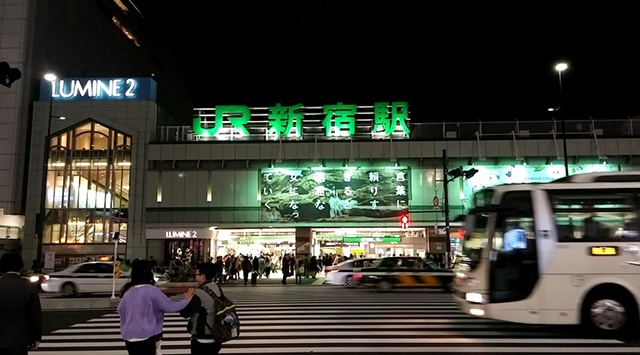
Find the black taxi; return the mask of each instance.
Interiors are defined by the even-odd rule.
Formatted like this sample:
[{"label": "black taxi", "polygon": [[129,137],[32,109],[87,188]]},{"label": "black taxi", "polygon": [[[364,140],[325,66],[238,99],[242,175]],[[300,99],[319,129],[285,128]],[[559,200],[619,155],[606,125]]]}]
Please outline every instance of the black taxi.
[{"label": "black taxi", "polygon": [[354,279],[359,279],[360,286],[372,288],[376,288],[380,291],[385,292],[391,291],[394,288],[430,288],[450,290],[453,277],[453,271],[448,269],[443,269],[433,262],[420,257],[396,256],[380,258],[372,267],[362,268],[359,273],[353,275]]}]

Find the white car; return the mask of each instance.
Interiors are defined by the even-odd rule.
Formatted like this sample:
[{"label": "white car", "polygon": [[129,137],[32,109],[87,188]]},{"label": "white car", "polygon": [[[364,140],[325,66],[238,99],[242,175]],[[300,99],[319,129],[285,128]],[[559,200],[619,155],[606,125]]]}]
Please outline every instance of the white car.
[{"label": "white car", "polygon": [[358,273],[361,268],[366,267],[370,267],[379,258],[356,258],[344,261],[336,265],[325,267],[325,278],[324,283],[334,285],[341,285],[347,288],[357,287],[359,284],[358,280],[353,278],[353,273]]},{"label": "white car", "polygon": [[[42,281],[41,287],[44,292],[60,293],[65,296],[73,296],[79,294],[104,293],[111,293],[113,289],[113,262],[107,261],[95,261],[93,262],[84,262],[70,266],[61,271],[52,273],[48,275],[48,279]],[[130,270],[122,270],[119,278],[115,280],[115,293],[119,293],[120,289],[129,281],[130,274]],[[165,275],[154,272],[154,278],[158,286],[168,282]]]}]

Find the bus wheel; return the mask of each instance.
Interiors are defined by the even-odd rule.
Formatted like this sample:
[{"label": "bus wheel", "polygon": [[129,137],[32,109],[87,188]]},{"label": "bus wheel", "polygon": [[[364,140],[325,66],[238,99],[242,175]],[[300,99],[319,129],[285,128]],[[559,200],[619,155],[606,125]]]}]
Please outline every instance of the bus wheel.
[{"label": "bus wheel", "polygon": [[583,307],[582,321],[585,326],[594,333],[611,337],[616,337],[626,335],[637,321],[637,311],[633,305],[633,301],[630,297],[623,294],[614,296],[606,295],[600,293],[596,293],[587,298]]}]

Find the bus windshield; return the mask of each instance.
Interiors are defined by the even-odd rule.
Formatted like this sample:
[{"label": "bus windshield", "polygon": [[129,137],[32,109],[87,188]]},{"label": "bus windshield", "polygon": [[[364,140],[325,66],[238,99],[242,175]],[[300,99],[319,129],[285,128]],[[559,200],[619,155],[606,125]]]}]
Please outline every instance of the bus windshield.
[{"label": "bus windshield", "polygon": [[473,210],[466,216],[465,227],[465,233],[462,251],[462,258],[464,262],[467,262],[472,269],[476,266],[480,259],[483,247],[486,245],[485,238],[485,231],[488,218],[488,214],[483,213]]}]

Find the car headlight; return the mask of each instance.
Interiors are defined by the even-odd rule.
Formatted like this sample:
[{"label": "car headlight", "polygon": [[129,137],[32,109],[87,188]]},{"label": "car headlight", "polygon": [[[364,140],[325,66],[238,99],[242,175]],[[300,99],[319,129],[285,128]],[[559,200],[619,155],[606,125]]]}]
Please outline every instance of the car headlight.
[{"label": "car headlight", "polygon": [[471,303],[477,303],[479,304],[488,303],[489,299],[488,295],[486,294],[479,293],[475,293],[469,292],[471,293],[466,293],[465,297],[466,301],[470,302]]},{"label": "car headlight", "polygon": [[35,283],[39,282],[40,278],[40,277],[36,275],[33,275],[29,277],[29,281],[33,283]]}]

